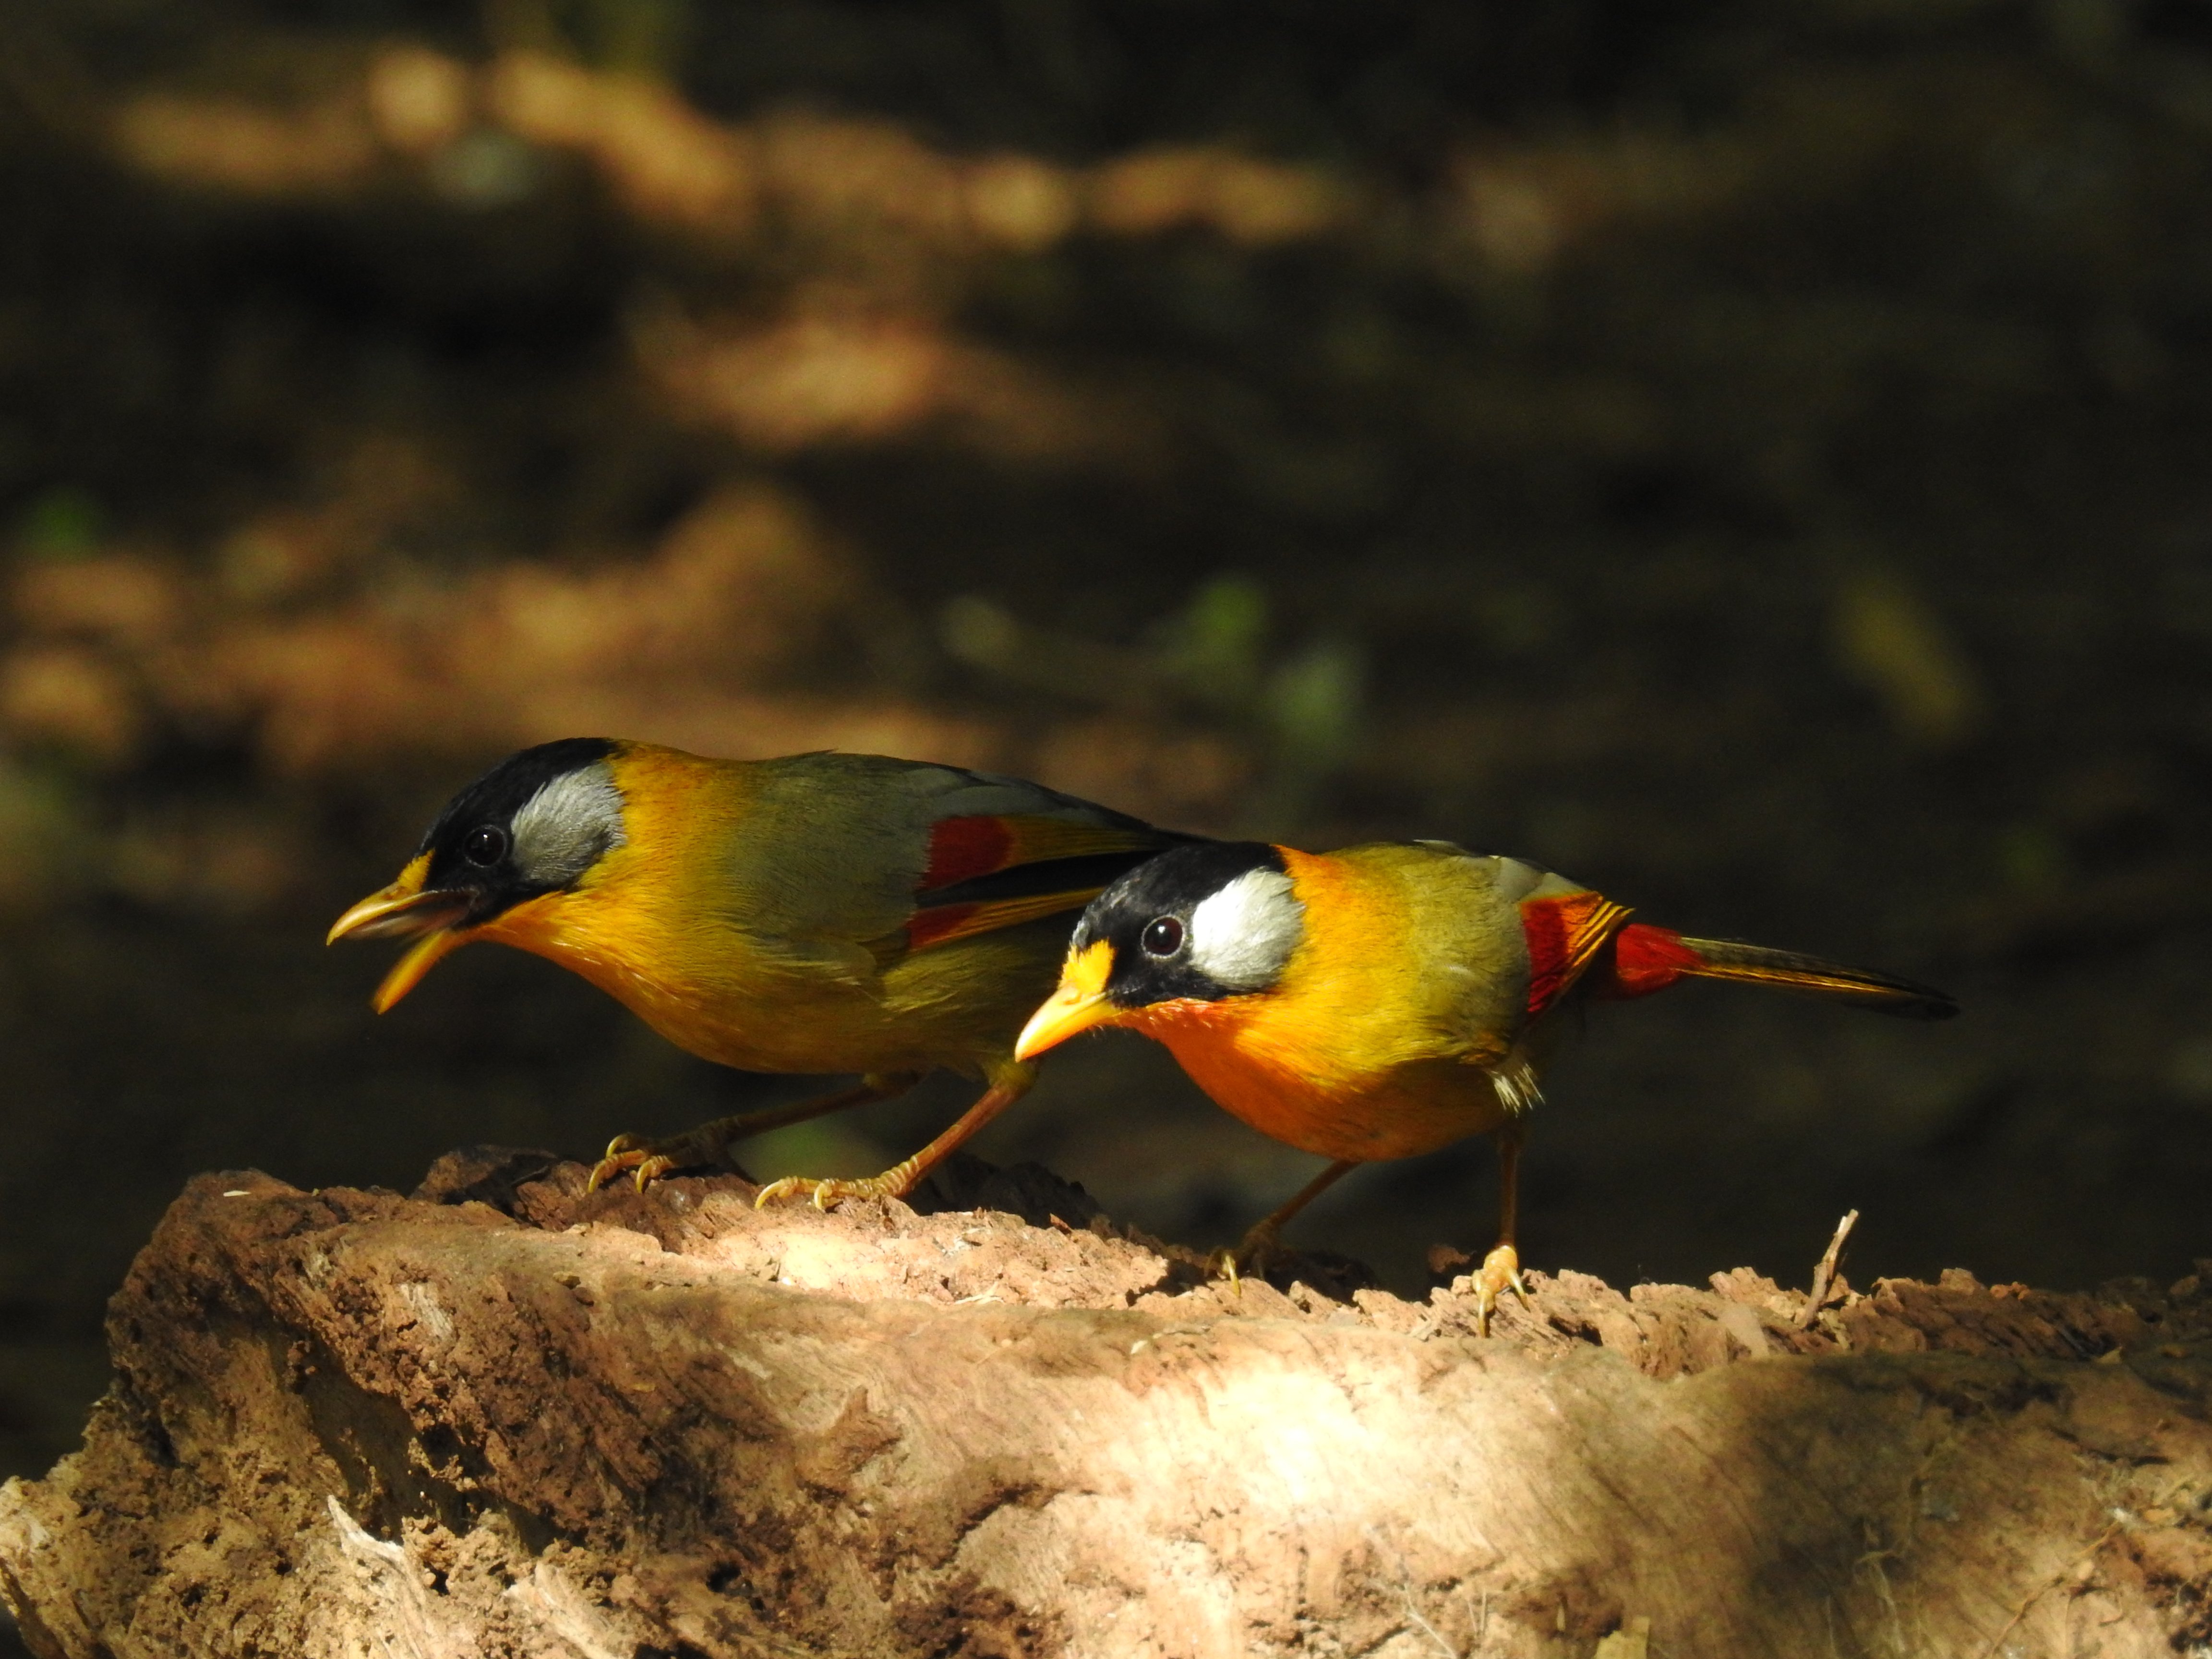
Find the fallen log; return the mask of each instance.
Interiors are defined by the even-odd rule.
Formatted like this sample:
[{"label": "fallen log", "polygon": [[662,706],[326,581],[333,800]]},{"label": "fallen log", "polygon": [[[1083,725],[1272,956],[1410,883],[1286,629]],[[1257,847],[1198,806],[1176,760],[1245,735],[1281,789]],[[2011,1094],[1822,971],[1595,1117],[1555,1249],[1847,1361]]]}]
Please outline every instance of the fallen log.
[{"label": "fallen log", "polygon": [[1829,1267],[1819,1302],[1740,1269],[1700,1290],[1533,1275],[1534,1300],[1478,1339],[1464,1278],[1415,1303],[1358,1284],[1346,1264],[1307,1261],[1290,1287],[1211,1282],[1196,1255],[1112,1225],[1079,1192],[1042,1173],[967,1168],[958,1207],[923,1215],[899,1203],[756,1212],[735,1176],[584,1194],[581,1169],[544,1155],[477,1149],[443,1159],[417,1194],[296,1189],[256,1172],[199,1177],[177,1200],[112,1304],[115,1380],[76,1452],[45,1478],[0,1490],[0,1591],[41,1659],[220,1655],[612,1659],[713,1656],[1578,1656],[1833,1654],[2164,1656],[2212,1650],[2212,1281],[2059,1295],[1946,1276],[1855,1291]]}]

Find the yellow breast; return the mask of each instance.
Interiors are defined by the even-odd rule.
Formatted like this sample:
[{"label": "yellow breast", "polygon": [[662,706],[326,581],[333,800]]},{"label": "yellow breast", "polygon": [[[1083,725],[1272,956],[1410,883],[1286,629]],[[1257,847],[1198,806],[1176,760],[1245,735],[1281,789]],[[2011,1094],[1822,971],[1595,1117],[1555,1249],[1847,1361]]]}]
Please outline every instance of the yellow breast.
[{"label": "yellow breast", "polygon": [[1304,910],[1304,937],[1279,981],[1267,991],[1211,1003],[1170,1003],[1150,1009],[1129,1022],[1164,1042],[1197,1083],[1225,1109],[1276,1139],[1323,1156],[1365,1161],[1415,1156],[1497,1127],[1505,1111],[1483,1060],[1505,1058],[1514,1034],[1500,1032],[1490,1054],[1442,1018],[1434,966],[1407,945],[1422,926],[1419,899],[1403,882],[1352,861],[1285,850],[1285,864]]},{"label": "yellow breast", "polygon": [[[1011,928],[881,964],[863,942],[831,936],[797,938],[763,931],[755,897],[739,888],[732,849],[753,836],[745,866],[757,880],[781,837],[811,846],[804,824],[764,822],[747,787],[744,767],[637,745],[619,763],[626,843],[611,850],[573,890],[524,902],[484,926],[479,935],[549,957],[615,997],[671,1042],[714,1062],[751,1071],[802,1073],[951,1069],[973,1074],[1006,1057],[1022,1013],[1048,992],[1066,924]],[[816,868],[792,871],[790,881],[867,880],[871,872]]]},{"label": "yellow breast", "polygon": [[615,997],[672,1042],[708,1059],[752,1070],[838,1070],[840,1066],[787,1065],[821,1045],[822,1023],[809,1020],[796,1042],[772,1016],[790,1003],[792,988],[771,957],[730,924],[728,896],[714,890],[714,850],[742,825],[743,803],[708,765],[684,766],[655,754],[648,771],[623,778],[625,844],[610,851],[574,890],[545,895],[515,906],[483,927],[481,937],[545,956]]}]

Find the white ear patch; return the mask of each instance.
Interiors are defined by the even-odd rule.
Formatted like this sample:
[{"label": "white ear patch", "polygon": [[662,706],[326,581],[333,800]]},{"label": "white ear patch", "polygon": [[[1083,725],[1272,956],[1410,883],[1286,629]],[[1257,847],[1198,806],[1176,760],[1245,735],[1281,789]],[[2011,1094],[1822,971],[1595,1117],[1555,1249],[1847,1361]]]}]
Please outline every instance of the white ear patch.
[{"label": "white ear patch", "polygon": [[1274,982],[1303,935],[1303,904],[1294,896],[1290,878],[1279,870],[1260,868],[1248,872],[1200,902],[1191,914],[1189,958],[1193,967],[1231,991],[1256,991]]},{"label": "white ear patch", "polygon": [[560,888],[576,879],[611,848],[625,843],[621,795],[605,764],[595,763],[547,781],[515,814],[511,823],[514,865],[529,881]]}]

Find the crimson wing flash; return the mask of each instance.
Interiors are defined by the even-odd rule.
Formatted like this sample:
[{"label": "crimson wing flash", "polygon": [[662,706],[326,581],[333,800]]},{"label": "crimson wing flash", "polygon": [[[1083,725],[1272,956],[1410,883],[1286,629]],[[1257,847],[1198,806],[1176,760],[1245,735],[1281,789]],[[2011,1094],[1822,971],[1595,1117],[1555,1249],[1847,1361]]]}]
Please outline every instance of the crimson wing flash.
[{"label": "crimson wing flash", "polygon": [[1519,907],[1530,966],[1527,1013],[1532,1018],[1546,1012],[1571,988],[1605,947],[1622,928],[1632,911],[1593,891],[1586,890],[1523,900]]},{"label": "crimson wing flash", "polygon": [[1192,839],[1136,823],[1100,823],[1042,814],[965,816],[942,819],[933,826],[928,861],[915,893],[915,912],[905,927],[909,949],[918,951],[1082,907],[1119,876],[1168,847]]}]

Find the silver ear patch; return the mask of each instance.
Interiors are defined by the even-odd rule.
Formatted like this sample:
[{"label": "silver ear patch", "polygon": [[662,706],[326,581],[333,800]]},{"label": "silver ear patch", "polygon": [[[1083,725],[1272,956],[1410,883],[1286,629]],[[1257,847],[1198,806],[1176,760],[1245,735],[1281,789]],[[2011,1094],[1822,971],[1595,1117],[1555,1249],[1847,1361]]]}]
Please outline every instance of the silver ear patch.
[{"label": "silver ear patch", "polygon": [[1275,982],[1302,936],[1304,911],[1286,874],[1272,868],[1249,870],[1197,905],[1191,914],[1189,958],[1194,968],[1232,992],[1256,991]]},{"label": "silver ear patch", "polygon": [[611,848],[626,843],[621,794],[604,762],[568,772],[547,782],[515,813],[511,824],[514,863],[526,881],[553,888],[567,887]]}]

